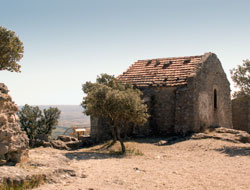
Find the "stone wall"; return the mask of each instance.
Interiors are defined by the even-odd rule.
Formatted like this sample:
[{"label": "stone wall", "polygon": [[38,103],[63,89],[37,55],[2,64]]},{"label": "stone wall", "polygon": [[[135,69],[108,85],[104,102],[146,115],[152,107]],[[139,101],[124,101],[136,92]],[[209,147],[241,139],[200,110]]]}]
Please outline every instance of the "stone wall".
[{"label": "stone wall", "polygon": [[28,144],[28,139],[26,133],[21,130],[18,121],[17,111],[18,111],[17,105],[13,102],[11,98],[8,94],[8,88],[2,83],[0,83],[0,165],[5,165],[3,164],[22,162],[28,155],[28,150],[27,152]]},{"label": "stone wall", "polygon": [[230,88],[230,84],[219,60],[215,54],[209,53],[204,55],[199,66],[197,73],[194,73],[192,77],[188,78],[188,85],[177,88],[176,93],[176,104],[175,127],[175,133],[185,134],[189,132],[198,132],[203,130],[210,126],[219,127],[232,128],[232,112],[231,107]]},{"label": "stone wall", "polygon": [[176,92],[175,94],[176,88],[174,87],[168,87],[170,88],[162,87],[150,87],[152,88],[141,89],[144,95],[144,101],[148,104],[149,112],[150,115],[149,122],[146,126],[147,128],[143,127],[139,127],[143,129],[144,130],[140,130],[145,133],[143,134],[146,135],[169,135],[174,133],[175,118],[176,98]]},{"label": "stone wall", "polygon": [[194,78],[194,97],[193,95],[194,103],[194,128],[201,130],[210,126],[218,126],[228,128],[232,128],[232,113],[230,91],[230,84],[228,80],[220,62],[216,55],[211,53],[209,53],[204,56],[201,65],[200,63],[200,68]]},{"label": "stone wall", "polygon": [[250,105],[250,97],[249,97],[245,96],[247,97],[243,97],[232,100],[232,116],[233,128],[235,129],[247,131],[249,134],[250,132],[250,111],[249,113]]},{"label": "stone wall", "polygon": [[112,136],[110,128],[107,123],[104,119],[100,118],[92,117],[91,115],[90,119],[91,123],[91,128],[90,133],[91,139],[92,139],[97,142],[102,142],[104,141],[112,138]]},{"label": "stone wall", "polygon": [[193,78],[190,78],[188,82],[188,85],[182,86],[176,89],[176,103],[175,122],[175,133],[178,134],[182,134],[184,135],[190,132],[194,132],[195,131],[194,124],[194,103],[195,99],[193,98],[194,96]]}]

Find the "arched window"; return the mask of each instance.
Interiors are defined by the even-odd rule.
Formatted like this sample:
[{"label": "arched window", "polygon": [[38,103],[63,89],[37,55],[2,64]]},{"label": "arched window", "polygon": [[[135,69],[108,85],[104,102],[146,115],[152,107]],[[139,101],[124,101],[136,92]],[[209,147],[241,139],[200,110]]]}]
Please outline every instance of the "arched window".
[{"label": "arched window", "polygon": [[214,111],[218,110],[217,109],[217,92],[215,88],[214,90]]}]

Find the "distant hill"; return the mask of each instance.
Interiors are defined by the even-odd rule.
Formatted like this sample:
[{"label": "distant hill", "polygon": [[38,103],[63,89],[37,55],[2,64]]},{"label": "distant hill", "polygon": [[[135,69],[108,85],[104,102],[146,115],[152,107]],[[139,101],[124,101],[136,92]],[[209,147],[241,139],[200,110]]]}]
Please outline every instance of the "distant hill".
[{"label": "distant hill", "polygon": [[[57,107],[61,112],[61,116],[59,120],[59,123],[56,130],[53,131],[53,136],[57,136],[63,134],[68,128],[75,127],[79,127],[90,128],[90,117],[83,114],[83,109],[81,106],[77,105],[38,105],[41,110],[46,109],[47,109],[50,107]],[[21,106],[18,108],[21,109]]]}]

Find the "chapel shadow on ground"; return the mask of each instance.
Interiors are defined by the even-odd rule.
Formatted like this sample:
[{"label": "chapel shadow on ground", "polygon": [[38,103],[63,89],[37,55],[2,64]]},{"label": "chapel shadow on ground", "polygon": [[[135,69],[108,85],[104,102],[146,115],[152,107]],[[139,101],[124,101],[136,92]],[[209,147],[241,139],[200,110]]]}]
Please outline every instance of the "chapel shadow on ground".
[{"label": "chapel shadow on ground", "polygon": [[167,146],[182,142],[188,140],[190,140],[192,136],[192,134],[189,134],[185,136],[178,136],[162,137],[145,138],[134,138],[130,140],[131,142],[144,143],[153,144],[159,146]]},{"label": "chapel shadow on ground", "polygon": [[242,147],[228,146],[223,147],[225,148],[215,149],[215,150],[219,152],[227,155],[231,157],[240,156],[250,156],[250,148],[248,147]]},{"label": "chapel shadow on ground", "polygon": [[90,151],[86,152],[70,152],[65,154],[66,157],[71,160],[83,160],[100,159],[104,159],[119,158],[123,158],[124,156],[118,152],[104,153],[93,151]]},{"label": "chapel shadow on ground", "polygon": [[114,142],[111,140],[108,141],[95,148],[93,148],[89,151],[83,152],[78,152],[78,151],[66,153],[65,156],[71,160],[75,159],[76,160],[82,160],[99,159],[104,159],[117,158],[121,158],[125,156],[125,155],[121,153],[121,151],[114,149],[110,148],[116,146]]}]

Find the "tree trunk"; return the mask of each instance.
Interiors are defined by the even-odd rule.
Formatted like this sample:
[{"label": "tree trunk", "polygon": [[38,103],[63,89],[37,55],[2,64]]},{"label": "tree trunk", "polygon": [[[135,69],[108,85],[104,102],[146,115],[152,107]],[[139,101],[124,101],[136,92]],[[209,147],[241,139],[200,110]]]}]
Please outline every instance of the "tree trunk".
[{"label": "tree trunk", "polygon": [[115,143],[117,141],[117,137],[115,127],[114,125],[111,125],[111,130],[113,139],[113,143]]},{"label": "tree trunk", "polygon": [[125,146],[121,138],[119,141],[121,145],[122,150],[122,154],[125,154],[126,151]]},{"label": "tree trunk", "polygon": [[128,137],[128,134],[127,136],[128,130],[128,125],[127,124],[123,124],[122,126],[125,132],[124,137],[125,141]]},{"label": "tree trunk", "polygon": [[125,154],[126,151],[125,146],[122,139],[121,140],[120,133],[120,128],[116,126],[117,138],[119,141],[121,145],[122,150],[122,154]]},{"label": "tree trunk", "polygon": [[109,126],[111,127],[111,131],[113,139],[113,143],[111,144],[115,144],[117,141],[117,136],[115,128],[115,124],[113,120],[111,119],[109,119]]}]

